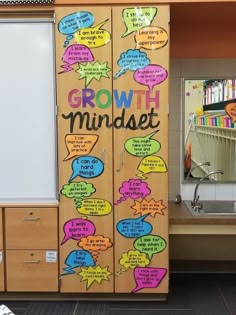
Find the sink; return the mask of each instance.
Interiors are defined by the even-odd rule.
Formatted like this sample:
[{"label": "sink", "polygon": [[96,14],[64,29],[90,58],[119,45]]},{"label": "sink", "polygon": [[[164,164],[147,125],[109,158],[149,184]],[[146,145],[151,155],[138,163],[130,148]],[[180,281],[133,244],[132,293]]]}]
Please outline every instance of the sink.
[{"label": "sink", "polygon": [[210,200],[212,201],[203,200],[202,202],[201,200],[203,207],[198,211],[194,211],[194,210],[191,206],[191,201],[184,201],[184,202],[191,213],[193,215],[236,215],[236,208],[234,205],[235,202],[233,201],[218,201]]}]

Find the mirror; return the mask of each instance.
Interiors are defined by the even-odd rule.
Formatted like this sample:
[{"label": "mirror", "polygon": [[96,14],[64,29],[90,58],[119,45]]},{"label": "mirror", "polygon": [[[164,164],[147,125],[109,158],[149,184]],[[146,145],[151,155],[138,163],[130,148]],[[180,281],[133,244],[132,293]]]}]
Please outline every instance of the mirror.
[{"label": "mirror", "polygon": [[183,103],[183,140],[184,150],[183,154],[184,172],[183,177],[185,182],[198,180],[210,172],[218,170],[223,170],[223,174],[215,173],[205,179],[209,182],[235,182],[236,178],[236,164],[235,160],[236,150],[236,79],[232,78],[213,79],[209,78],[199,79],[185,78],[182,83],[183,89],[182,97]]}]

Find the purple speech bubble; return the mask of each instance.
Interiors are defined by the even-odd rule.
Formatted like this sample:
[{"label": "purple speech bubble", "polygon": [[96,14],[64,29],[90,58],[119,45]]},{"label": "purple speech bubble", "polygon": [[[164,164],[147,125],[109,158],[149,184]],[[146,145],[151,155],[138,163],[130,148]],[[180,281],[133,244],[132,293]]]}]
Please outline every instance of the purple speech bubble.
[{"label": "purple speech bubble", "polygon": [[139,179],[130,179],[130,180],[123,182],[122,185],[119,190],[120,194],[124,195],[114,204],[117,205],[124,201],[128,198],[135,199],[141,198],[145,198],[147,196],[151,193],[151,190],[149,188],[147,183]]},{"label": "purple speech bubble", "polygon": [[149,87],[149,91],[150,89],[152,91],[154,86],[159,84],[165,80],[168,76],[168,73],[166,69],[159,65],[151,64],[149,64],[149,65],[142,69],[139,69],[134,72],[134,77],[135,81],[143,85],[145,85]]},{"label": "purple speech bubble", "polygon": [[134,276],[136,284],[136,287],[132,290],[132,294],[139,291],[145,288],[157,288],[165,276],[167,272],[167,268],[160,268],[148,267],[144,268],[140,267],[136,267],[135,269],[134,267]]},{"label": "purple speech bubble", "polygon": [[94,235],[95,231],[95,228],[94,223],[88,220],[84,219],[76,218],[77,219],[72,219],[68,221],[65,223],[63,228],[64,232],[64,237],[61,243],[62,246],[66,241],[67,241],[70,239],[79,240],[83,237],[86,237],[90,235]]},{"label": "purple speech bubble", "polygon": [[65,70],[59,72],[59,74],[73,70],[73,69],[71,66],[71,65],[82,62],[87,62],[94,61],[94,57],[90,49],[84,45],[78,44],[72,44],[74,45],[70,45],[64,52],[63,57],[62,55],[62,60],[65,64],[60,66]]}]

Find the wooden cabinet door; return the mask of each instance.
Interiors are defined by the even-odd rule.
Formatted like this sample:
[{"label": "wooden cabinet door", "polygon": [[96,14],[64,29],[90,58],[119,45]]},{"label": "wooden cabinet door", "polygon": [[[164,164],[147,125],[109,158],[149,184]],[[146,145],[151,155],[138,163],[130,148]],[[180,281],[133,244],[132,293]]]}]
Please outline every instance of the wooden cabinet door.
[{"label": "wooden cabinet door", "polygon": [[112,209],[113,195],[113,159],[112,130],[111,126],[112,114],[111,29],[111,8],[107,6],[97,7],[70,6],[56,8],[56,36],[57,58],[57,91],[58,113],[58,150],[60,199],[59,214],[60,236],[60,260],[61,292],[113,292],[113,213]]},{"label": "wooden cabinet door", "polygon": [[2,212],[3,212],[1,208],[0,209],[0,249],[3,249],[3,223],[2,214],[3,216]]},{"label": "wooden cabinet door", "polygon": [[114,223],[116,244],[115,245],[115,292],[124,293],[136,292],[143,293],[168,293],[168,213],[167,209],[168,191],[167,163],[168,139],[168,84],[169,50],[168,44],[169,36],[169,26],[168,22],[169,10],[168,6],[144,6],[140,7],[130,6],[113,8],[112,30],[113,34],[113,66],[114,76],[113,89],[115,93],[114,115],[114,143]]},{"label": "wooden cabinet door", "polygon": [[58,249],[58,225],[57,208],[5,208],[5,222],[6,244],[6,249]]},{"label": "wooden cabinet door", "polygon": [[7,291],[26,292],[54,292],[58,291],[58,274],[57,251],[52,252],[54,253],[43,250],[6,250],[6,281]]}]

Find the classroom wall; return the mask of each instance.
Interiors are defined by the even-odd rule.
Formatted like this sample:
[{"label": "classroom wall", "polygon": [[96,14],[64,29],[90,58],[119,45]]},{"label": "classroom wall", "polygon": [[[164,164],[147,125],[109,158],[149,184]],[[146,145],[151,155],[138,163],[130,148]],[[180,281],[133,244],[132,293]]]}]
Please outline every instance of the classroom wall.
[{"label": "classroom wall", "polygon": [[170,19],[171,31],[170,52],[171,58],[179,58],[183,59],[188,58],[236,58],[236,41],[234,40],[235,32],[235,22],[236,2],[229,2],[211,3],[186,3],[170,4],[171,12]]}]

